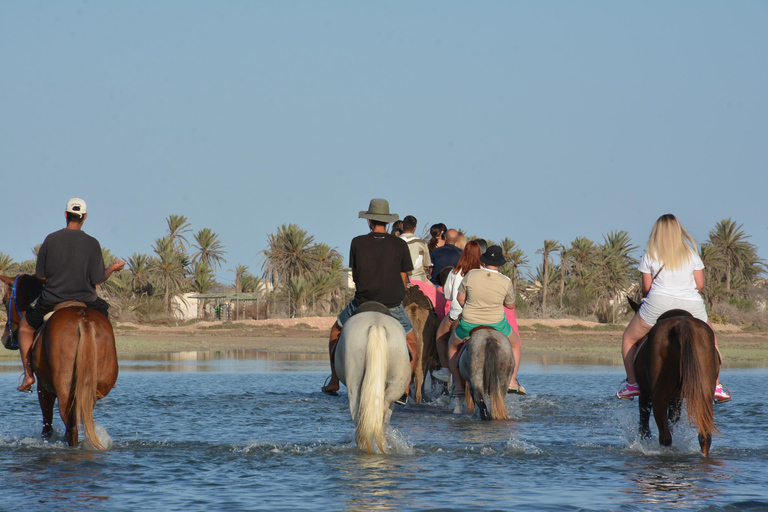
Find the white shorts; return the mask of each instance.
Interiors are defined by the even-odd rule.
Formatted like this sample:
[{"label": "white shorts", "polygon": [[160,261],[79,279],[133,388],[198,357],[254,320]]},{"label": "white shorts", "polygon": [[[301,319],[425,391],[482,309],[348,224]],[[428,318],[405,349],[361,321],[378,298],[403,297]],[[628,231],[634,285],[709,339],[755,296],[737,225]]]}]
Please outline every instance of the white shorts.
[{"label": "white shorts", "polygon": [[642,320],[653,327],[657,321],[659,316],[668,311],[674,309],[681,309],[690,312],[696,318],[706,322],[708,318],[705,306],[703,300],[685,300],[662,295],[656,295],[644,299],[638,312]]}]

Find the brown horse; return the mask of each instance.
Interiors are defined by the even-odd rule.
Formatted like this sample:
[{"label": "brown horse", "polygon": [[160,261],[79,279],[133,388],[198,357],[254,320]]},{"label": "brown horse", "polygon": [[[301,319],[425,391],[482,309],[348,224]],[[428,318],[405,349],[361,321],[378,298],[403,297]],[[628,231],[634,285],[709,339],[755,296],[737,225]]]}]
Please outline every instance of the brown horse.
[{"label": "brown horse", "polygon": [[415,389],[414,398],[417,403],[421,403],[423,398],[423,388],[427,372],[437,365],[436,335],[439,319],[429,298],[417,286],[411,286],[406,289],[406,294],[403,300],[403,306],[411,321],[417,338],[418,353],[416,357],[413,380]]},{"label": "brown horse", "polygon": [[[672,445],[671,428],[680,418],[683,399],[685,402],[688,420],[697,430],[699,443],[704,456],[708,456],[713,435],[718,433],[713,414],[713,400],[720,364],[719,356],[715,347],[714,333],[707,323],[693,317],[686,310],[671,310],[661,316],[637,351],[634,366],[640,390],[639,402],[640,420],[640,433],[645,438],[650,437],[649,421],[652,409],[659,433],[659,441],[662,446]],[[640,307],[630,300],[633,310]]]},{"label": "brown horse", "polygon": [[[70,446],[78,445],[78,426],[82,423],[85,436],[96,449],[105,449],[96,432],[93,417],[93,410],[97,400],[106,396],[114,386],[118,373],[118,368],[114,334],[110,321],[104,315],[81,304],[57,309],[36,335],[30,356],[38,384],[38,396],[43,418],[42,437],[47,438],[53,434],[53,404],[58,398],[60,415],[66,429],[65,438]],[[19,313],[23,316],[30,303],[30,289],[37,280],[31,276],[18,276],[14,278],[0,276],[1,280],[9,286],[3,301],[11,312],[10,330],[17,328],[20,321]],[[15,287],[17,304],[12,304],[12,291]]]}]

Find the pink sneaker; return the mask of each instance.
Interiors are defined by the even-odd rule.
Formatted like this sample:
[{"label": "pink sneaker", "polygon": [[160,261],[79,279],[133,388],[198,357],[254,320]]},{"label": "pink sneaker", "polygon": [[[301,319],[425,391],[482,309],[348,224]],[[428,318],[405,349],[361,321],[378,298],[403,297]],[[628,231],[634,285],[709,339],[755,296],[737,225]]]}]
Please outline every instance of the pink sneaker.
[{"label": "pink sneaker", "polygon": [[620,399],[627,400],[632,400],[635,396],[639,396],[640,394],[639,386],[635,383],[631,384],[626,381],[624,381],[617,392],[615,396]]},{"label": "pink sneaker", "polygon": [[714,398],[715,403],[722,403],[730,401],[731,397],[726,387],[725,389],[722,384],[718,384],[715,389]]}]

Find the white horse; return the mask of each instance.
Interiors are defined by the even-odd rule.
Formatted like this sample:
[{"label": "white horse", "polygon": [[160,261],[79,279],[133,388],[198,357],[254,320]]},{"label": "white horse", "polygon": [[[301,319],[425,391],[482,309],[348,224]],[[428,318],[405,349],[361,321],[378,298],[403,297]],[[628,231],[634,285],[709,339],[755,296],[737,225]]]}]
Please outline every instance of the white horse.
[{"label": "white horse", "polygon": [[366,447],[369,454],[372,449],[372,436],[383,454],[384,426],[390,420],[393,404],[405,392],[410,380],[411,372],[409,356],[404,329],[396,319],[386,314],[372,311],[358,312],[344,324],[335,353],[335,367],[340,380],[347,388],[351,416],[356,426],[356,441],[359,449]]},{"label": "white horse", "polygon": [[[459,360],[459,370],[462,377],[465,381],[465,394],[467,409],[470,414],[474,414],[474,404],[476,403],[480,412],[480,416],[482,420],[499,419],[509,419],[504,401],[514,368],[514,357],[509,339],[503,333],[491,328],[479,328],[472,332],[462,353]],[[489,415],[485,399],[488,394],[492,413]]]}]

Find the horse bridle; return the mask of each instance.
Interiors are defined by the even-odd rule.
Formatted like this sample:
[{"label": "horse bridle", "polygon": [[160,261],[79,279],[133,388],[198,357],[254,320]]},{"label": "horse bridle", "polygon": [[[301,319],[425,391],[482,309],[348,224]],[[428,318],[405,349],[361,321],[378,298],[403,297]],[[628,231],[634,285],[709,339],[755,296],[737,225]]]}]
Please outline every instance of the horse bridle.
[{"label": "horse bridle", "polygon": [[23,316],[18,305],[17,292],[17,283],[20,276],[16,276],[13,282],[11,289],[10,298],[8,303],[7,320],[7,326],[9,333],[9,341],[12,348],[18,348],[18,343],[14,339],[14,334],[12,322],[12,313],[14,304],[20,320]]}]

